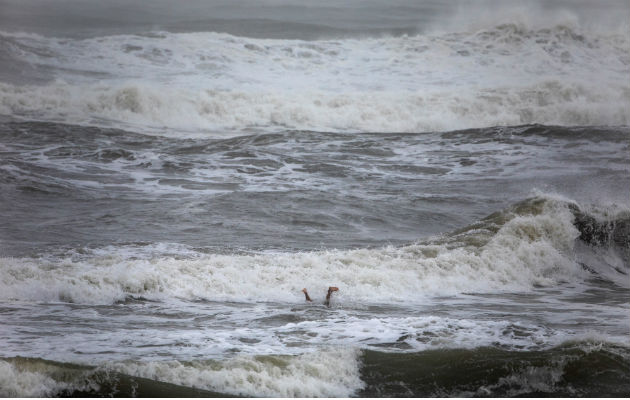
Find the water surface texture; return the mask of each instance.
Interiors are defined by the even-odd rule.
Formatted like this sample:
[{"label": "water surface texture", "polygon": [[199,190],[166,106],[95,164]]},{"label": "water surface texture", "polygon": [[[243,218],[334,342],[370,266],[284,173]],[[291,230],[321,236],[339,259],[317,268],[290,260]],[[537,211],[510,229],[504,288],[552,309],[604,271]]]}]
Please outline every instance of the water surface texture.
[{"label": "water surface texture", "polygon": [[[7,397],[52,396],[479,397],[530,396],[628,396],[630,389],[630,7],[627,2],[512,2],[364,1],[307,3],[288,1],[64,1],[0,0],[0,395]],[[329,307],[322,305],[329,285],[338,287]],[[301,288],[308,288],[314,303],[306,303]]]}]

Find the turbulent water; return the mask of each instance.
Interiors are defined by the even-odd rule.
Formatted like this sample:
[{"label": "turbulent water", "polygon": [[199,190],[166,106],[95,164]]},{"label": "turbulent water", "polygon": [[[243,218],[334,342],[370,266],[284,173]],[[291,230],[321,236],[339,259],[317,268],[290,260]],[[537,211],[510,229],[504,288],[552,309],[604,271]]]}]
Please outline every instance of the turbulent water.
[{"label": "turbulent water", "polygon": [[[468,3],[416,2],[264,2],[93,2],[77,0],[49,2],[0,0],[0,395],[7,397],[52,396],[263,396],[270,397],[627,396],[630,392],[630,9],[625,2]],[[328,286],[338,286],[330,307],[322,305]],[[307,287],[314,303],[306,303],[301,289]]]}]

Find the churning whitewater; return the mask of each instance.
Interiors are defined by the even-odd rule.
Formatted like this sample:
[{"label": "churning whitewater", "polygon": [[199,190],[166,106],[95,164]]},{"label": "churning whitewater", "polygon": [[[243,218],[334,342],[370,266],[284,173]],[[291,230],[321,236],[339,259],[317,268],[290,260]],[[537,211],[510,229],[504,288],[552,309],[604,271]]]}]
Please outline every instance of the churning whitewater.
[{"label": "churning whitewater", "polygon": [[630,88],[627,77],[630,43],[626,34],[581,33],[577,28],[563,25],[536,28],[524,23],[508,23],[475,31],[409,36],[309,41],[247,38],[212,32],[182,33],[156,32],[133,35],[118,35],[84,39],[48,38],[33,34],[0,33],[0,46],[17,67],[35,71],[49,82],[32,85],[3,83],[0,87],[0,113],[23,117],[93,125],[142,125],[162,134],[192,134],[213,135],[253,128],[270,130],[291,129],[343,132],[422,132],[536,123],[559,125],[627,125],[630,120]]},{"label": "churning whitewater", "polygon": [[[54,5],[33,0],[0,0],[0,397],[116,396],[127,397],[402,397],[627,396],[630,391],[630,79],[630,8],[626,2],[508,2],[356,1],[309,4],[293,1],[107,1],[69,0]],[[339,287],[325,306],[328,287]]]},{"label": "churning whitewater", "polygon": [[[289,253],[266,252],[247,255],[202,254],[190,249],[166,246],[148,249],[129,247],[113,247],[75,251],[58,258],[3,258],[2,299],[47,302],[65,301],[84,304],[112,304],[134,296],[154,300],[169,298],[216,301],[261,301],[299,303],[302,296],[300,289],[307,286],[324,290],[326,282],[335,282],[341,287],[340,302],[363,304],[422,302],[428,297],[466,293],[487,293],[528,291],[537,286],[554,286],[562,282],[579,282],[590,276],[575,259],[574,244],[580,233],[573,224],[574,217],[568,204],[539,198],[527,201],[451,235],[400,247]],[[615,279],[619,285],[627,286],[621,269]],[[629,215],[625,210],[619,218],[627,224]],[[175,254],[170,256],[160,256],[164,250]]]}]

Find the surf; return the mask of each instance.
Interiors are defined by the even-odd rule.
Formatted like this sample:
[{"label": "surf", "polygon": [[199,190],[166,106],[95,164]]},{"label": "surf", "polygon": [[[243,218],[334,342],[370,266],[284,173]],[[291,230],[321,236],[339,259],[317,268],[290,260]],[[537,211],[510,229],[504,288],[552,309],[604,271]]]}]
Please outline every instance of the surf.
[{"label": "surf", "polygon": [[[299,355],[238,356],[224,360],[200,360],[192,362],[167,361],[155,362],[130,361],[92,366],[57,362],[42,359],[17,357],[0,359],[0,370],[3,378],[13,380],[0,386],[0,394],[7,396],[126,396],[131,397],[158,396],[223,397],[259,395],[293,397],[349,396],[370,397],[390,397],[415,396],[419,397],[526,396],[560,395],[567,396],[620,396],[628,390],[627,379],[630,374],[628,347],[596,341],[577,341],[538,351],[513,351],[490,348],[432,350],[405,354],[356,349],[331,351],[327,349]],[[584,372],[605,365],[603,373],[594,375]]]},{"label": "surf", "polygon": [[424,132],[538,123],[552,125],[629,125],[630,90],[627,85],[629,41],[617,33],[581,31],[576,27],[550,24],[544,27],[511,22],[473,30],[384,37],[347,38],[334,40],[298,40],[250,38],[212,32],[176,33],[165,32],[80,39],[46,37],[34,34],[0,33],[0,46],[12,62],[31,66],[40,77],[33,83],[0,82],[0,113],[12,118],[125,128],[140,127],[146,131],[165,135],[212,136],[250,129],[266,132],[290,129],[335,132]]},{"label": "surf", "polygon": [[302,301],[301,288],[308,287],[313,293],[322,292],[330,283],[340,287],[340,301],[354,303],[420,303],[429,296],[469,293],[516,292],[568,282],[582,282],[592,273],[610,280],[615,284],[622,284],[629,271],[623,261],[614,267],[601,262],[592,267],[581,267],[574,250],[577,242],[583,243],[583,248],[593,247],[593,225],[618,241],[595,244],[592,254],[602,248],[609,249],[614,243],[621,258],[627,250],[627,216],[622,213],[614,222],[595,226],[595,217],[585,213],[575,204],[542,197],[529,199],[491,215],[472,225],[441,236],[398,247],[390,246],[373,249],[335,250],[290,253],[268,252],[247,255],[190,253],[179,257],[150,255],[138,258],[138,252],[111,247],[104,251],[83,250],[75,255],[57,258],[1,258],[2,299],[16,301],[59,301],[86,304],[111,304],[131,296],[139,296],[159,300],[170,298],[201,299],[216,301],[262,301],[298,303]]}]

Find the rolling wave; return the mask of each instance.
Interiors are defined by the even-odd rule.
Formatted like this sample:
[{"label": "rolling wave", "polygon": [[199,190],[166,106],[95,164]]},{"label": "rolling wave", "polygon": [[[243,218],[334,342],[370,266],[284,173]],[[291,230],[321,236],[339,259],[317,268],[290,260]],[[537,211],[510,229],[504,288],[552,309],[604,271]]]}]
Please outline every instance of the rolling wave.
[{"label": "rolling wave", "polygon": [[248,38],[210,32],[188,33],[155,32],[146,34],[110,36],[86,39],[48,38],[32,34],[0,33],[0,47],[12,64],[30,66],[34,75],[49,82],[32,84],[0,83],[0,114],[21,118],[95,125],[138,125],[160,134],[207,134],[252,129],[261,130],[296,129],[342,132],[388,131],[393,132],[441,131],[491,126],[539,123],[571,126],[582,125],[629,125],[630,87],[626,83],[630,68],[629,43],[625,35],[584,33],[564,25],[532,28],[516,22],[473,31],[427,35],[314,41]]},{"label": "rolling wave", "polygon": [[[623,251],[627,251],[628,243],[622,240],[617,264],[590,258],[595,267],[582,268],[575,252],[577,242],[589,242],[596,236],[582,224],[584,219],[594,219],[572,203],[551,198],[538,197],[527,200],[489,216],[477,223],[447,235],[405,246],[341,251],[333,250],[314,252],[285,253],[269,252],[246,254],[208,254],[189,252],[180,256],[163,256],[150,251],[150,257],[138,257],[134,252],[112,246],[102,251],[85,250],[59,258],[0,258],[2,299],[28,301],[57,301],[93,304],[110,304],[131,297],[158,299],[178,298],[194,300],[299,302],[302,296],[300,289],[306,286],[320,292],[331,283],[340,287],[340,301],[355,303],[385,303],[422,302],[427,296],[524,291],[541,286],[552,286],[564,282],[578,282],[589,278],[590,272],[620,285],[627,279],[627,263],[623,263]],[[622,212],[616,224],[600,226],[599,230],[612,226],[610,235],[624,238],[627,233],[628,218]],[[609,249],[608,243],[594,249]]]},{"label": "rolling wave", "polygon": [[[630,361],[627,347],[603,342],[571,342],[543,351],[509,351],[490,348],[435,350],[406,354],[350,349],[325,349],[299,355],[238,356],[226,360],[174,361],[150,362],[130,361],[91,366],[62,363],[39,359],[19,357],[0,359],[0,394],[4,396],[108,396],[137,397],[156,396],[219,397],[264,395],[271,397],[338,397],[349,396],[376,397],[454,397],[487,396],[495,397],[534,396],[621,396],[629,391]],[[592,374],[593,369],[600,372]]]},{"label": "rolling wave", "polygon": [[565,83],[555,80],[549,80],[518,88],[489,88],[473,92],[439,91],[414,93],[387,91],[364,93],[359,91],[340,93],[322,91],[278,92],[264,91],[260,92],[182,89],[140,82],[116,84],[112,86],[92,85],[84,86],[58,83],[40,87],[18,87],[8,84],[0,84],[0,113],[21,119],[66,122],[77,124],[131,128],[143,127],[144,132],[179,137],[222,137],[245,131],[271,131],[288,129],[336,132],[425,132],[538,123],[543,124],[571,126],[606,125],[621,126],[630,124],[630,88],[622,86],[614,88],[578,83]]}]

